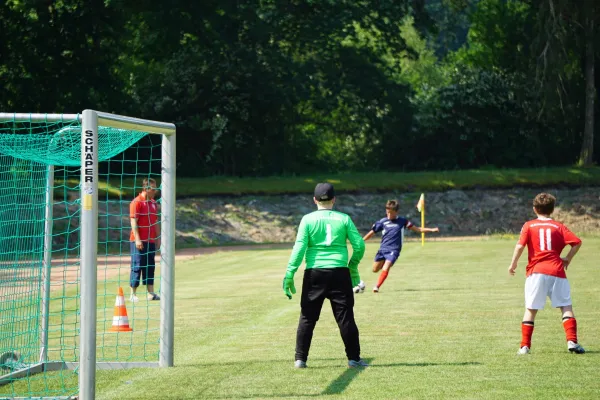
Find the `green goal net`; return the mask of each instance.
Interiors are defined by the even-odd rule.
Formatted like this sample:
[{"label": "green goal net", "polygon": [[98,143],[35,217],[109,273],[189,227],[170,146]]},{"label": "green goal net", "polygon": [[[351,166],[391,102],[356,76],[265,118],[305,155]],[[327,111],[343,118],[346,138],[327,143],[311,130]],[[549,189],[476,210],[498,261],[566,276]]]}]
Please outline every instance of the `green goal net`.
[{"label": "green goal net", "polygon": [[[51,120],[4,118],[0,120],[0,398],[70,397],[79,393],[79,377],[81,314],[81,200],[82,126],[79,114],[70,118],[55,118]],[[97,231],[96,362],[113,365],[148,366],[158,365],[160,334],[160,301],[148,300],[143,285],[138,290],[138,302],[134,303],[129,300],[130,262],[130,203],[142,189],[142,181],[146,178],[155,178],[160,192],[162,135],[149,134],[140,127],[127,129],[98,125],[97,130],[98,180]],[[120,287],[125,293],[124,304],[128,319],[117,319],[129,325],[130,331],[115,329],[115,315],[124,308],[116,307]],[[161,287],[160,268],[157,264],[155,283],[156,291]],[[161,203],[160,193],[156,199]]]}]

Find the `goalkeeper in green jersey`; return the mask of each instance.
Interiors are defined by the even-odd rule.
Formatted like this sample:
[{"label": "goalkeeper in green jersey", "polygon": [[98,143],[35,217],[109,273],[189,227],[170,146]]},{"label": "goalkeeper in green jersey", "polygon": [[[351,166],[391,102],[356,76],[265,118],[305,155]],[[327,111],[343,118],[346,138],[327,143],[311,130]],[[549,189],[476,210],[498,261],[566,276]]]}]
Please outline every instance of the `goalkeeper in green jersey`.
[{"label": "goalkeeper in green jersey", "polygon": [[[290,299],[296,292],[294,284],[294,275],[305,257],[306,265],[302,284],[301,311],[297,332],[295,360],[295,368],[305,368],[315,326],[319,318],[324,299],[329,299],[344,343],[349,367],[364,367],[368,366],[360,357],[359,333],[354,317],[354,294],[353,289],[360,281],[358,265],[364,254],[365,244],[349,215],[332,210],[335,200],[334,187],[328,183],[318,183],[314,192],[314,200],[318,210],[303,216],[299,226],[296,240],[283,282],[284,293]],[[348,260],[347,240],[353,248],[352,257]]]}]

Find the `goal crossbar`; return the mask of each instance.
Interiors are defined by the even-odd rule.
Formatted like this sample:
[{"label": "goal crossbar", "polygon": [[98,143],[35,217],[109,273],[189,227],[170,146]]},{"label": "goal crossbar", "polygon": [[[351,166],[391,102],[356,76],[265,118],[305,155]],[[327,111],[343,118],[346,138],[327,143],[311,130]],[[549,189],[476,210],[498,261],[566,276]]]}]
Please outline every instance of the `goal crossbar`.
[{"label": "goal crossbar", "polygon": [[[98,111],[90,110],[96,113],[98,118],[98,125],[127,130],[141,131],[153,134],[175,135],[176,129],[175,124],[125,116]],[[25,113],[0,113],[0,121],[31,122],[43,122],[82,121],[82,114],[55,114]]]}]

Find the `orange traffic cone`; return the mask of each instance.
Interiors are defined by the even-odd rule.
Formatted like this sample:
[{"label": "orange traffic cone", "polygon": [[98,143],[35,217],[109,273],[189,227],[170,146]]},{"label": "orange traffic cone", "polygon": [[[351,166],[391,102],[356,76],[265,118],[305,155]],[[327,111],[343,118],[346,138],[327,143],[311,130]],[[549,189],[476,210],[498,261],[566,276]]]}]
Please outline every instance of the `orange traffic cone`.
[{"label": "orange traffic cone", "polygon": [[123,290],[120,286],[118,292],[115,304],[113,320],[111,331],[118,332],[123,332],[132,331],[132,328],[130,328],[128,319]]}]

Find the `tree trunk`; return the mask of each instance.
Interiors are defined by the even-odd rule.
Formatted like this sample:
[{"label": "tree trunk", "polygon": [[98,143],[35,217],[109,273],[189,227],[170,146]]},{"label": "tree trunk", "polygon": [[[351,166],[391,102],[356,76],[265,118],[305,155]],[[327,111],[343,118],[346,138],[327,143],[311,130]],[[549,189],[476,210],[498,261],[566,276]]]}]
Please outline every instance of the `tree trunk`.
[{"label": "tree trunk", "polygon": [[589,166],[593,165],[593,151],[594,129],[594,114],[595,92],[595,84],[594,71],[595,67],[594,42],[594,2],[597,0],[586,0],[585,33],[586,47],[585,68],[586,90],[585,123],[582,147],[578,164],[581,166]]}]

